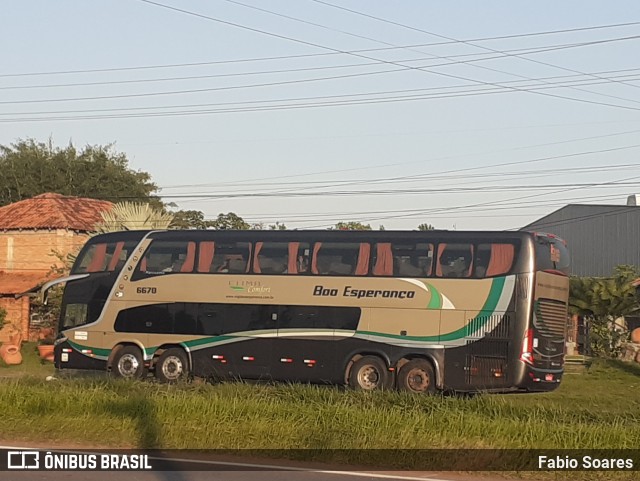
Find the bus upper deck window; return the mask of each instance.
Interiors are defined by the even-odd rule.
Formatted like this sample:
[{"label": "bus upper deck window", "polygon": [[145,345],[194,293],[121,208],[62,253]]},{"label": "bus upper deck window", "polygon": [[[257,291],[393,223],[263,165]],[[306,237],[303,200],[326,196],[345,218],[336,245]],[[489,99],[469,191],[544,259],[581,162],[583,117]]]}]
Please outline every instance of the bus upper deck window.
[{"label": "bus upper deck window", "polygon": [[438,253],[437,276],[442,277],[459,278],[470,277],[473,257],[473,244],[440,244]]},{"label": "bus upper deck window", "polygon": [[433,251],[433,244],[420,244],[402,245],[393,244],[394,262],[394,273],[399,276],[409,276],[422,277],[430,275],[432,267]]},{"label": "bus upper deck window", "polygon": [[368,243],[350,243],[327,242],[323,243],[315,243],[312,261],[312,273],[322,275],[366,275],[369,269],[370,247]]},{"label": "bus upper deck window", "polygon": [[508,273],[511,269],[515,258],[515,247],[513,244],[501,243],[494,243],[490,244],[479,244],[477,250],[475,265],[474,277],[480,278],[487,277],[492,277]]},{"label": "bus upper deck window", "polygon": [[282,274],[287,273],[289,262],[289,244],[282,242],[257,242],[255,245],[253,260],[253,272],[267,274]]},{"label": "bus upper deck window", "polygon": [[218,273],[223,273],[238,274],[248,272],[249,266],[249,261],[251,249],[251,243],[245,242],[221,242],[216,244],[209,272]]}]

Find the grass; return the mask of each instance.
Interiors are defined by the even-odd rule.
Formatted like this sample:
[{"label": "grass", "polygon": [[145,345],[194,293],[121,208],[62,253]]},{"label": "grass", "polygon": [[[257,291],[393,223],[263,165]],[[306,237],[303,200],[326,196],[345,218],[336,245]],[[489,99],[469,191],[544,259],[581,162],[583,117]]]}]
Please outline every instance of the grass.
[{"label": "grass", "polygon": [[[324,386],[229,383],[216,384],[196,383],[171,386],[147,382],[117,382],[112,380],[64,379],[47,382],[42,379],[51,366],[37,366],[38,376],[0,379],[0,434],[14,441],[32,441],[43,439],[54,444],[83,443],[90,446],[177,449],[273,449],[355,450],[340,453],[341,460],[370,464],[372,456],[357,449],[497,449],[636,449],[640,444],[640,367],[623,363],[596,361],[582,374],[567,375],[556,392],[545,394],[508,395],[483,395],[470,399],[447,397],[426,397],[394,392],[365,393]],[[396,456],[383,461],[393,466],[412,467],[412,460]],[[623,479],[628,473],[603,473]],[[0,378],[7,368],[0,368]]]},{"label": "grass", "polygon": [[23,361],[20,365],[6,365],[0,357],[0,381],[4,378],[16,378],[28,375],[45,377],[49,375],[53,375],[55,370],[52,362],[41,361],[37,353],[37,343],[23,343],[21,350]]}]

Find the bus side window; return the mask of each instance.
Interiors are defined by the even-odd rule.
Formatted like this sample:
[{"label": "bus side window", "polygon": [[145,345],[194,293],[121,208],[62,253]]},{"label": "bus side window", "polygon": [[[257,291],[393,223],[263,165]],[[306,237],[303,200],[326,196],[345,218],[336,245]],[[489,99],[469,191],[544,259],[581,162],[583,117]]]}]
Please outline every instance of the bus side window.
[{"label": "bus side window", "polygon": [[463,278],[470,277],[473,257],[473,244],[443,244],[439,244],[437,270],[438,277],[459,278]]},{"label": "bus side window", "polygon": [[491,244],[479,244],[477,250],[475,260],[475,264],[474,277],[479,278],[483,278],[487,276],[487,270],[490,262],[491,256]]},{"label": "bus side window", "polygon": [[133,280],[141,276],[156,275],[180,272],[190,272],[193,268],[193,264],[195,256],[195,242],[181,241],[170,241],[154,240],[145,253],[142,260],[138,265]]},{"label": "bus side window", "polygon": [[311,253],[310,246],[308,243],[299,243],[290,243],[290,247],[291,251],[295,252],[294,267],[296,268],[296,272],[293,272],[290,268],[288,273],[308,273],[309,270]]},{"label": "bus side window", "polygon": [[393,259],[393,275],[403,277],[425,277],[431,275],[433,255],[433,245],[426,243],[407,244],[393,243],[391,248]]},{"label": "bus side window", "polygon": [[236,274],[248,272],[251,248],[251,244],[247,242],[227,242],[223,243],[216,243],[213,258],[209,272],[220,273],[227,273]]},{"label": "bus side window", "polygon": [[289,262],[289,244],[284,242],[257,242],[255,245],[253,261],[253,272],[267,274],[282,274],[287,273]]},{"label": "bus side window", "polygon": [[368,243],[348,243],[326,242],[314,244],[314,255],[312,261],[312,273],[322,275],[334,275],[343,276],[356,275],[358,276],[367,274],[369,269],[370,247]]},{"label": "bus side window", "polygon": [[501,243],[503,244],[494,243],[487,245],[480,245],[479,249],[485,246],[489,249],[490,255],[486,270],[486,276],[490,277],[507,274],[510,271],[514,261],[515,255],[515,248],[513,244]]}]

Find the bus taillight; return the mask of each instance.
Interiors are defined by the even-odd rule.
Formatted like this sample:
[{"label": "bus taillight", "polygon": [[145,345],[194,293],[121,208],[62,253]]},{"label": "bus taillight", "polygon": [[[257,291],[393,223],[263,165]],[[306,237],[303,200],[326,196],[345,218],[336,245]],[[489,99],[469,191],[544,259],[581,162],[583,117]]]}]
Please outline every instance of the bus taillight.
[{"label": "bus taillight", "polygon": [[528,329],[525,333],[522,346],[522,350],[520,360],[528,364],[533,365],[534,361],[533,352],[533,338],[534,336],[533,329]]}]

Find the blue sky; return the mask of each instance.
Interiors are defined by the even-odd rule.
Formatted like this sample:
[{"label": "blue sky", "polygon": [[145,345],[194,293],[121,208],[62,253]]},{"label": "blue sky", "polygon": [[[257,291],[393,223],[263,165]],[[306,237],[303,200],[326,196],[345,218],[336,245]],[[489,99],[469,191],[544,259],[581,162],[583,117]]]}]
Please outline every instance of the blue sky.
[{"label": "blue sky", "polygon": [[129,157],[132,167],[150,172],[165,198],[184,209],[201,209],[208,219],[231,210],[251,222],[283,222],[290,228],[323,228],[341,220],[356,220],[391,229],[412,229],[424,221],[442,229],[516,229],[570,202],[623,204],[628,194],[640,193],[640,37],[640,3],[633,1],[454,2],[357,0],[239,1],[118,0],[100,1],[43,1],[4,2],[0,75],[0,145],[28,137],[63,145],[72,140],[76,145],[112,143]]}]

